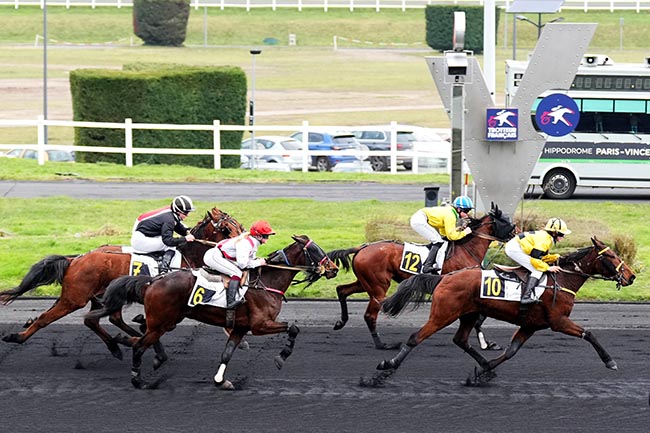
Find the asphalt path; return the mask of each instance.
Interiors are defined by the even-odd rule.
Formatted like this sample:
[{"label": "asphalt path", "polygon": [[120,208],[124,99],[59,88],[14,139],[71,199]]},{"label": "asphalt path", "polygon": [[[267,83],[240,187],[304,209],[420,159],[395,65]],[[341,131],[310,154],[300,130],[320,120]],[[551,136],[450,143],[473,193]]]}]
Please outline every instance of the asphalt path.
[{"label": "asphalt path", "polygon": [[[324,201],[349,201],[372,200],[395,201],[425,201],[425,187],[439,187],[438,198],[447,197],[449,193],[449,185],[433,184],[427,186],[420,184],[384,184],[369,182],[352,182],[348,183],[326,182],[308,184],[304,183],[176,183],[142,182],[135,183],[123,182],[97,182],[85,180],[66,179],[61,181],[16,181],[6,180],[0,181],[0,197],[11,198],[37,198],[63,196],[76,198],[95,199],[140,200],[144,198],[159,199],[168,198],[176,194],[186,194],[196,200],[209,201],[228,201],[257,200],[261,198],[300,198]],[[577,188],[571,200],[582,201],[622,201],[634,203],[647,203],[650,199],[650,189],[611,189]],[[539,198],[540,192],[538,188],[534,193],[526,194],[525,198]]]},{"label": "asphalt path", "polygon": [[[331,330],[339,309],[333,302],[291,300],[282,308],[281,319],[297,323],[301,330],[294,351],[282,370],[275,369],[272,358],[284,347],[286,335],[247,337],[251,348],[237,351],[225,375],[238,387],[235,391],[218,390],[211,383],[226,338],[219,329],[187,320],[162,338],[171,359],[156,373],[147,369],[149,379],[163,378],[157,390],[134,390],[129,383],[130,357],[122,361],[112,358],[98,338],[81,324],[82,312],[76,313],[40,331],[22,346],[0,342],[0,398],[3,432],[177,432],[182,431],[303,433],[308,432],[446,432],[550,432],[645,433],[650,419],[648,357],[650,304],[577,304],[572,318],[592,330],[618,363],[619,371],[607,370],[589,344],[581,340],[547,331],[538,332],[515,357],[498,368],[498,376],[485,387],[466,387],[463,382],[473,371],[474,361],[451,342],[455,324],[428,339],[411,353],[398,372],[379,388],[361,387],[360,379],[373,377],[378,362],[396,353],[374,350],[362,317],[364,302],[351,302],[351,320],[342,331]],[[18,331],[25,320],[50,307],[52,300],[20,300],[0,308],[0,334]],[[427,307],[393,318],[379,317],[383,336],[389,341],[403,341],[426,320]],[[515,327],[489,320],[485,326],[487,335],[505,346]],[[126,319],[142,311],[140,305],[125,309]],[[148,352],[143,365],[149,366],[152,354]],[[497,352],[481,352],[489,358]]]}]

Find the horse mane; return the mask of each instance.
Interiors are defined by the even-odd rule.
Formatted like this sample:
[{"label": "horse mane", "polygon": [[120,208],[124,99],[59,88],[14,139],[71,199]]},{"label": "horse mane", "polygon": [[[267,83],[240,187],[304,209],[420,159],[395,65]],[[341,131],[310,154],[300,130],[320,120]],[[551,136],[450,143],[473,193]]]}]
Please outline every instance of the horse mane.
[{"label": "horse mane", "polygon": [[573,252],[559,258],[559,266],[564,266],[574,264],[580,260],[591,251],[593,250],[593,247],[585,247],[577,250]]}]

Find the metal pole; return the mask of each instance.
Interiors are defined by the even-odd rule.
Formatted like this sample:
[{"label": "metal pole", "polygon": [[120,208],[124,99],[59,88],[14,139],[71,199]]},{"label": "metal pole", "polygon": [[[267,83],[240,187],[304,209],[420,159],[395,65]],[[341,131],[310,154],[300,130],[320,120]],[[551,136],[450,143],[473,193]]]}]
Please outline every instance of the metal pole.
[{"label": "metal pole", "polygon": [[[48,41],[47,26],[47,5],[46,0],[43,0],[43,39],[44,43],[43,50],[43,117],[46,122],[48,118],[47,109],[48,105],[47,90],[47,45]],[[45,124],[44,129],[44,143],[47,144],[48,142],[48,133],[47,124]]]},{"label": "metal pole", "polygon": [[[260,54],[261,54],[261,50],[257,49],[251,49],[250,53],[252,57],[251,89],[251,100],[249,104],[249,126],[254,126],[255,94],[255,57]],[[255,133],[254,129],[251,129],[251,149],[256,150],[257,148],[255,138]],[[257,156],[253,153],[250,163],[250,168],[255,168],[255,161]]]},{"label": "metal pole", "polygon": [[463,175],[462,171],[463,157],[463,147],[464,107],[464,84],[454,84],[452,88],[451,115],[452,139],[451,143],[452,145],[450,187],[450,202],[457,196],[462,194]]},{"label": "metal pole", "polygon": [[516,61],[517,41],[517,26],[516,28],[517,19],[515,14],[513,14],[513,50],[512,59]]}]

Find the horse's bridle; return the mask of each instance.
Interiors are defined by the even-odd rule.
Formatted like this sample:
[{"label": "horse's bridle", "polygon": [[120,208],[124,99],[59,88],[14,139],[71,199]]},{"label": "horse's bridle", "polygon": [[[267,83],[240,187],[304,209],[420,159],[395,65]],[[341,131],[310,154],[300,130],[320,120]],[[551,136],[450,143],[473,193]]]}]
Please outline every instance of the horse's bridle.
[{"label": "horse's bridle", "polygon": [[[606,262],[605,266],[609,268],[613,268],[615,275],[609,277],[601,275],[593,275],[585,273],[580,267],[578,263],[573,262],[576,271],[562,269],[562,272],[597,279],[601,279],[607,281],[615,281],[617,289],[620,290],[624,276],[621,271],[625,263],[622,259],[619,264],[615,266],[610,262]],[[604,254],[612,249],[607,246],[606,247],[598,251],[596,256],[587,263],[589,265],[597,260],[601,261],[605,256]],[[593,249],[596,249],[595,245]]]},{"label": "horse's bridle", "polygon": [[324,263],[329,260],[328,256],[324,253],[322,258],[318,262],[314,259],[309,251],[309,247],[314,241],[310,240],[305,244],[303,246],[303,252],[305,256],[305,262],[310,264],[308,265],[292,265],[283,249],[276,252],[276,256],[281,256],[285,264],[285,265],[274,264],[268,262],[266,266],[284,269],[303,271],[309,273],[318,274],[316,275],[321,276],[326,272]]}]

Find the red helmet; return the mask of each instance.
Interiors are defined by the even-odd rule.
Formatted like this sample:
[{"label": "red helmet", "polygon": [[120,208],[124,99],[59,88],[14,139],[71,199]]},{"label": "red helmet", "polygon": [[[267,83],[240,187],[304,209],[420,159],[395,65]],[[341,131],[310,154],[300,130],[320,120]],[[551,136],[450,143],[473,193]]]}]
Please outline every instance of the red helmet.
[{"label": "red helmet", "polygon": [[265,235],[274,235],[275,233],[268,222],[264,221],[263,219],[252,224],[250,229],[250,233],[254,236]]}]

